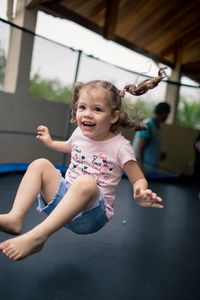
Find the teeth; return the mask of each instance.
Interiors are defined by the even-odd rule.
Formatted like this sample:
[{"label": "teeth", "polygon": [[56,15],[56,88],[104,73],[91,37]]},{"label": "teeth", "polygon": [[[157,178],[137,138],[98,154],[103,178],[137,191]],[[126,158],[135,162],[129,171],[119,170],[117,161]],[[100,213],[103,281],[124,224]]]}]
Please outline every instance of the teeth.
[{"label": "teeth", "polygon": [[94,126],[94,124],[89,122],[85,122],[87,121],[83,122],[83,125],[86,126]]}]

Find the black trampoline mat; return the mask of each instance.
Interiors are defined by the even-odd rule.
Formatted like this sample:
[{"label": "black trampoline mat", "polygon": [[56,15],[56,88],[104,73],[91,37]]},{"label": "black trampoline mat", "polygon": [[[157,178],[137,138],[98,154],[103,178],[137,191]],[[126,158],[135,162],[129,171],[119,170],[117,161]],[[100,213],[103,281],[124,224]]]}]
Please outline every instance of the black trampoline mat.
[{"label": "black trampoline mat", "polygon": [[[0,299],[15,300],[81,300],[85,299],[90,300],[172,300],[176,299],[187,300],[193,300],[200,299],[200,200],[198,196],[199,189],[191,183],[176,184],[161,182],[150,182],[150,187],[164,199],[165,209],[160,210],[139,208],[132,198],[132,191],[128,180],[123,178],[117,190],[117,197],[115,205],[115,216],[100,232],[90,235],[77,235],[64,228],[49,238],[42,251],[21,261],[15,262],[11,261],[0,252]],[[10,208],[19,183],[21,179],[21,174],[0,175],[0,213],[7,212]],[[23,232],[25,232],[43,220],[46,216],[37,213],[35,203],[25,219]],[[0,242],[11,237],[11,235],[0,232]]]}]

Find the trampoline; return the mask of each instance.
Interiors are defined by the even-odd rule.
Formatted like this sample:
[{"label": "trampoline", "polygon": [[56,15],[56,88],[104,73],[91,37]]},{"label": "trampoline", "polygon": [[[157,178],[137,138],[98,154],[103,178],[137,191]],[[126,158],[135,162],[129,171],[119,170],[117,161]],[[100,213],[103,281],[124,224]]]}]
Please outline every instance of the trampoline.
[{"label": "trampoline", "polygon": [[[105,300],[109,299],[120,300],[147,300],[200,299],[199,279],[200,271],[200,241],[199,237],[200,219],[200,200],[198,196],[198,187],[191,183],[185,184],[158,182],[150,182],[150,186],[164,198],[165,209],[159,210],[140,208],[131,198],[131,187],[127,179],[123,178],[117,190],[117,197],[115,207],[115,216],[100,232],[85,236],[77,235],[63,228],[51,237],[45,245],[42,251],[21,261],[15,262],[11,261],[1,253],[0,258],[0,299],[19,300],[41,300],[45,299],[60,300],[72,299]],[[22,176],[21,173],[0,174],[0,209],[1,213],[7,212],[10,208],[17,188]],[[24,232],[28,230],[41,221],[46,216],[36,213],[36,202],[27,215],[24,225]],[[0,232],[0,241],[10,238],[9,234]]]}]

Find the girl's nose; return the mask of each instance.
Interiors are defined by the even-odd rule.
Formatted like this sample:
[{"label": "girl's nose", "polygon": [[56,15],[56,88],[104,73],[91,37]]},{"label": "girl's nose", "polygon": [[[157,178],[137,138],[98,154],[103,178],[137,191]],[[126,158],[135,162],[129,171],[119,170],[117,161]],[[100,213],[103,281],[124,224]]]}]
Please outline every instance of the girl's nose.
[{"label": "girl's nose", "polygon": [[84,112],[84,116],[88,117],[92,117],[92,111],[90,109],[86,109]]}]

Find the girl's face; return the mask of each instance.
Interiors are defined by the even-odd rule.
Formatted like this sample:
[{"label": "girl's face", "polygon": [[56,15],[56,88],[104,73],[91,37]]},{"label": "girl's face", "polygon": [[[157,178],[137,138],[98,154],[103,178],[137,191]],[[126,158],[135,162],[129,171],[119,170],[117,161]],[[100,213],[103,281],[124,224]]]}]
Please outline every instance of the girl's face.
[{"label": "girl's face", "polygon": [[80,92],[77,109],[76,116],[77,123],[82,131],[83,135],[94,140],[100,141],[108,139],[114,136],[110,129],[112,124],[114,124],[118,119],[119,114],[117,110],[113,115],[111,111],[111,106],[109,102],[108,95],[101,87],[84,87]]}]

